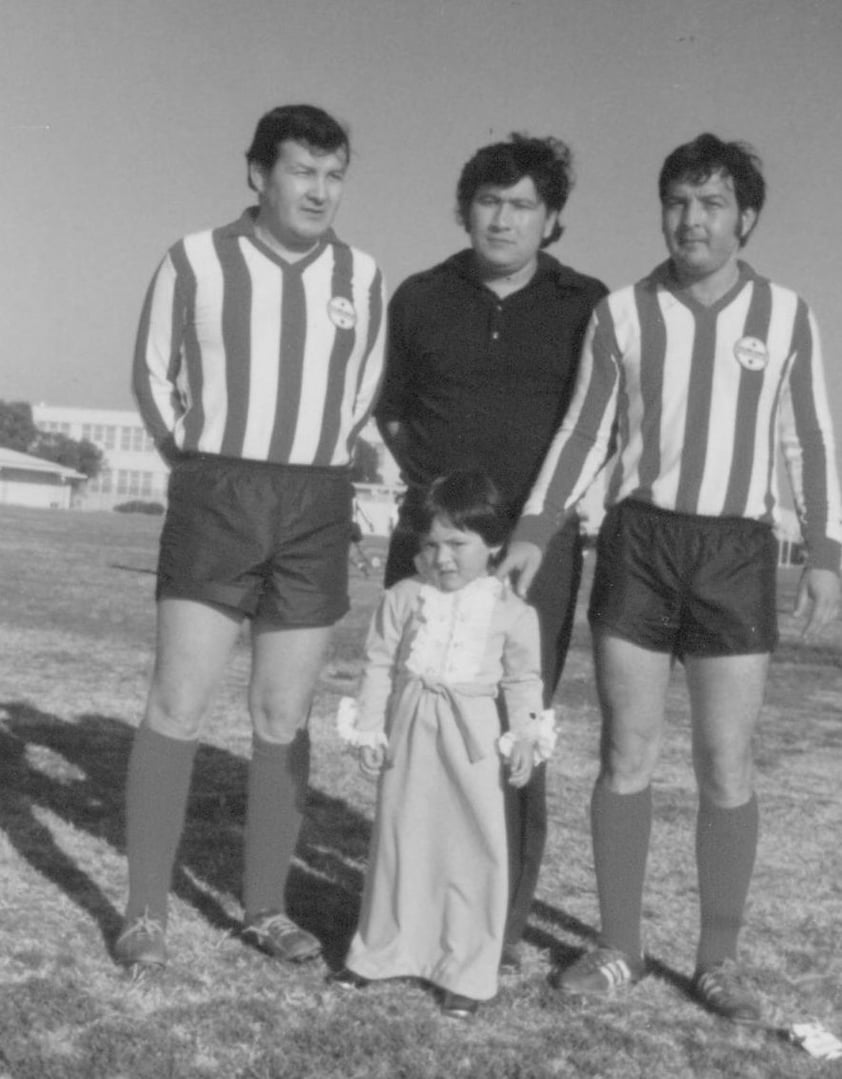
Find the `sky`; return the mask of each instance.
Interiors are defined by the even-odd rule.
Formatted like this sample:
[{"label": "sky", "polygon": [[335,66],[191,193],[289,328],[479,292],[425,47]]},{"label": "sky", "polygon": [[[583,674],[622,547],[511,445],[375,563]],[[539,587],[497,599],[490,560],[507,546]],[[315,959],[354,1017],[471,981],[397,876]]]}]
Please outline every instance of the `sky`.
[{"label": "sky", "polygon": [[517,131],[562,137],[573,149],[577,183],[564,213],[565,232],[553,255],[615,288],[637,279],[664,258],[655,180],[666,153],[704,130],[753,143],[763,160],[769,188],[768,203],[744,256],[761,272],[801,292],[814,308],[822,330],[831,403],[842,441],[842,197],[842,2],[838,0],[0,0],[0,399],[107,408],[130,408],[129,369],[142,295],[166,248],[182,235],[235,219],[250,201],[243,157],[259,115],[278,104],[305,101],[324,107],[350,126],[353,158],[335,230],[343,239],[376,255],[390,287],[466,244],[454,215],[454,189],[461,167],[478,147]]}]

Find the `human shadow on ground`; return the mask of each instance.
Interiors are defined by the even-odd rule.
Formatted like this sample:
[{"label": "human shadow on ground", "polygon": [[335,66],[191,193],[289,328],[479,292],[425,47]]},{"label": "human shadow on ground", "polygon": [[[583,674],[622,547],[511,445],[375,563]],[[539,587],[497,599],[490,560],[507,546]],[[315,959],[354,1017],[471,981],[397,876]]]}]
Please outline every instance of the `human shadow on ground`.
[{"label": "human shadow on ground", "polygon": [[[125,855],[124,802],[125,778],[134,729],[118,718],[86,713],[73,723],[14,700],[0,703],[0,771],[0,825],[19,854],[98,924],[109,949],[119,931],[123,916],[95,878],[68,853],[42,818],[44,811]],[[242,880],[242,856],[247,760],[222,749],[202,744],[197,751],[185,826],[173,880],[173,893],[196,908],[209,924],[235,934],[240,928],[238,899]],[[322,941],[326,960],[331,966],[340,963],[358,918],[364,864],[370,832],[370,821],[346,803],[312,787],[287,892],[289,914]]]},{"label": "human shadow on ground", "polygon": [[[45,811],[125,856],[124,794],[127,765],[135,728],[117,718],[88,713],[70,722],[19,701],[0,702],[0,826],[19,855],[97,923],[110,950],[122,924],[122,914],[98,881],[66,851],[41,816]],[[174,871],[173,894],[194,907],[210,925],[235,935],[240,929],[240,899],[247,759],[204,743],[197,750],[185,827]],[[311,786],[297,853],[287,886],[288,913],[321,940],[327,965],[340,966],[358,919],[371,821],[345,802]],[[564,943],[551,930],[528,925],[524,939],[531,945],[549,950],[554,966],[568,966],[596,936],[595,929],[557,907],[536,900],[532,911],[542,923],[583,945]],[[679,985],[682,976],[657,963],[658,973]]]}]

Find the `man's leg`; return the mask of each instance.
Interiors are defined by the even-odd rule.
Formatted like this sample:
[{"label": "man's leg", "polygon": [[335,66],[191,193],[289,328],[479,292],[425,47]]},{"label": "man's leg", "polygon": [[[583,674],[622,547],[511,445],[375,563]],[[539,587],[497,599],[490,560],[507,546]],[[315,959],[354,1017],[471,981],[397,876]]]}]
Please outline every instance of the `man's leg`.
[{"label": "man's leg", "polygon": [[597,684],[602,713],[601,770],[593,791],[591,810],[593,850],[601,919],[601,947],[561,974],[557,985],[572,992],[605,992],[638,979],[643,973],[641,938],[642,897],[651,823],[650,781],[659,755],[663,735],[665,698],[671,667],[670,655],[651,651],[601,631],[594,631],[594,649]]},{"label": "man's leg", "polygon": [[277,958],[297,961],[317,955],[320,949],[317,939],[295,926],[285,915],[285,888],[301,825],[309,773],[309,738],[306,728],[313,694],[333,627],[281,629],[259,624],[254,627],[254,659],[249,697],[254,729],[253,753],[249,771],[245,846],[244,903],[247,931],[259,946]]},{"label": "man's leg", "polygon": [[[529,601],[536,609],[540,622],[545,706],[549,706],[560,678],[570,642],[582,569],[582,545],[577,521],[558,532],[549,545],[529,592]],[[509,852],[510,900],[503,955],[504,965],[516,968],[518,964],[517,946],[527,923],[538,882],[547,833],[546,784],[546,766],[542,765],[535,769],[529,784],[522,788],[505,787]]]},{"label": "man's leg", "polygon": [[389,588],[401,580],[413,576],[416,572],[414,559],[418,552],[418,537],[409,525],[406,514],[401,514],[390,539],[384,574],[384,587]]},{"label": "man's leg", "polygon": [[124,930],[116,946],[117,957],[125,963],[164,962],[163,937],[174,861],[183,826],[194,756],[204,714],[223,673],[226,660],[239,630],[240,615],[189,600],[163,597],[158,603],[156,657],[144,720],[138,729],[130,756],[126,796],[129,893]]},{"label": "man's leg", "polygon": [[[732,1018],[752,1020],[760,1017],[756,1004],[733,984],[717,984],[718,975],[705,977],[706,972],[728,969],[722,965],[736,960],[738,937],[754,866],[758,834],[758,810],[753,788],[752,740],[763,701],[769,661],[767,654],[710,658],[688,657],[686,664],[693,716],[693,755],[699,791],[696,845],[700,900],[701,929],[696,962],[696,981],[702,997],[716,1010]],[[717,991],[707,1001],[705,985]]]}]

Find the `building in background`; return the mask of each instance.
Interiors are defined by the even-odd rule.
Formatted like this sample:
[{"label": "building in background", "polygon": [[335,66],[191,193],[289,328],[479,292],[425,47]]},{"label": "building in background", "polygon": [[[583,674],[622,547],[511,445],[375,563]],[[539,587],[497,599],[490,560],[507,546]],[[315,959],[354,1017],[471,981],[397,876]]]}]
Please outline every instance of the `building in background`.
[{"label": "building in background", "polygon": [[72,469],[50,461],[0,446],[0,504],[45,508],[69,509],[79,504],[86,482],[86,476]]},{"label": "building in background", "polygon": [[89,440],[103,452],[104,462],[99,476],[87,482],[81,495],[80,508],[89,510],[108,509],[129,501],[144,501],[165,504],[168,473],[168,468],[158,454],[136,410],[107,410],[34,404],[32,408],[33,421],[40,430],[63,434],[75,440]]},{"label": "building in background", "polygon": [[[44,432],[56,432],[76,440],[89,440],[103,452],[104,464],[99,476],[80,485],[73,501],[74,507],[89,510],[108,510],[126,502],[143,501],[165,505],[169,469],[157,452],[137,412],[133,410],[109,410],[47,405],[43,403],[32,405],[33,421]],[[397,468],[383,443],[375,424],[371,421],[361,435],[377,452],[381,483],[355,485],[356,495],[355,504],[357,520],[365,535],[386,535],[391,531],[396,515],[397,498],[402,489]]]}]

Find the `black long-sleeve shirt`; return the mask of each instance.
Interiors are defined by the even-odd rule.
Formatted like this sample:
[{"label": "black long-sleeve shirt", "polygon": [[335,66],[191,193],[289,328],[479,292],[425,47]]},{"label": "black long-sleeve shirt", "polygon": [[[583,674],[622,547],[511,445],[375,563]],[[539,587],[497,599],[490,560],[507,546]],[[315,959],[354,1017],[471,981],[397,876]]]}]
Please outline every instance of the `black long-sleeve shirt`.
[{"label": "black long-sleeve shirt", "polygon": [[481,467],[492,477],[513,514],[519,513],[570,401],[584,335],[593,306],[608,292],[600,280],[581,275],[541,251],[535,275],[525,287],[501,299],[483,284],[476,272],[473,252],[466,249],[427,271],[410,276],[396,291],[389,307],[389,331],[385,380],[375,415],[382,429],[395,420],[402,425],[401,445],[394,450],[407,483],[419,487],[456,468]]}]

